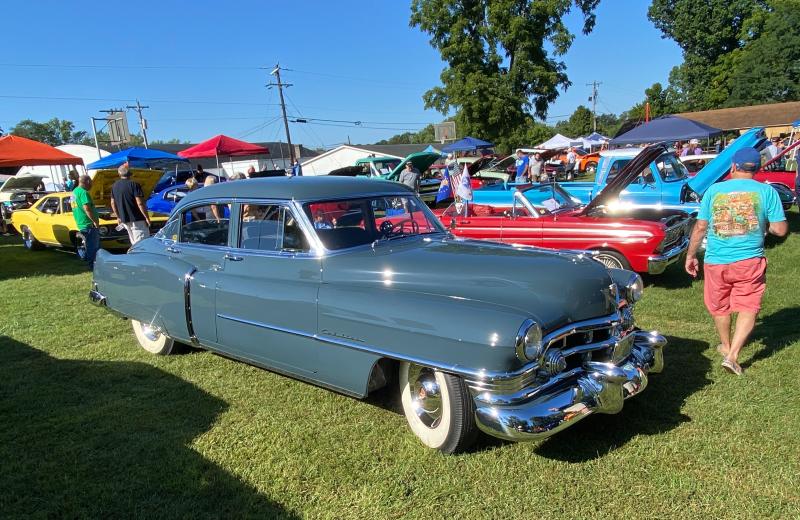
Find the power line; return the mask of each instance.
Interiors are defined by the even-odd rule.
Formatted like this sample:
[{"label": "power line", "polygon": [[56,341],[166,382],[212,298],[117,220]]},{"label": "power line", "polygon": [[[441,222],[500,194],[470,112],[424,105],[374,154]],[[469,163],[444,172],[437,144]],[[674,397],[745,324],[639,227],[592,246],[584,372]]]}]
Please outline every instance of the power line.
[{"label": "power line", "polygon": [[147,123],[142,114],[143,109],[149,108],[149,106],[142,106],[137,98],[135,106],[128,105],[126,108],[136,110],[138,117],[141,131],[145,148],[149,148],[147,136]]},{"label": "power line", "polygon": [[596,132],[597,128],[596,110],[597,100],[597,96],[598,88],[602,83],[595,80],[591,83],[586,85],[592,87],[592,94],[590,100],[592,103],[593,132]]},{"label": "power line", "polygon": [[278,63],[270,73],[271,75],[275,75],[277,82],[268,84],[268,86],[277,86],[279,95],[281,108],[285,129],[287,142],[290,152],[290,158],[292,165],[294,165],[295,159],[294,150],[292,146],[288,121],[283,92],[283,88],[293,86],[290,84],[282,83],[280,74],[281,69]]}]

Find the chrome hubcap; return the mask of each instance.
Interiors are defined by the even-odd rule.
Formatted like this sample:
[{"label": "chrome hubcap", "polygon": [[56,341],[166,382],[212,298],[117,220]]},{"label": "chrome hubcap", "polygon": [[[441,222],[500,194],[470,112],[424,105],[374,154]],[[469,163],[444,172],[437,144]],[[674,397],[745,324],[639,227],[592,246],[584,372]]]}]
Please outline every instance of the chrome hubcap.
[{"label": "chrome hubcap", "polygon": [[600,262],[605,266],[609,268],[621,269],[623,267],[619,261],[616,258],[606,255],[601,254],[596,256],[596,259]]},{"label": "chrome hubcap", "polygon": [[436,428],[441,420],[442,412],[442,404],[441,391],[433,370],[415,365],[409,366],[409,386],[412,402],[415,412],[423,424],[430,428]]},{"label": "chrome hubcap", "polygon": [[32,238],[30,233],[31,232],[26,229],[23,235],[23,240],[24,242],[26,247],[30,248],[30,247],[32,243]]},{"label": "chrome hubcap", "polygon": [[142,333],[149,341],[154,341],[158,340],[161,335],[159,331],[150,325],[142,323],[141,328]]}]

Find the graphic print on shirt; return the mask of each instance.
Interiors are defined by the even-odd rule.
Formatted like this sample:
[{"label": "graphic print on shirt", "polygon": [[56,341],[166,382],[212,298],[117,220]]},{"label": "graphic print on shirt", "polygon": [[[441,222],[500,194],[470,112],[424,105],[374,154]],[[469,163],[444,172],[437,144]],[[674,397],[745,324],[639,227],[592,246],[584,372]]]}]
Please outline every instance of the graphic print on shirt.
[{"label": "graphic print on shirt", "polygon": [[758,216],[760,212],[760,198],[756,192],[732,192],[730,193],[720,193],[714,196],[712,203],[713,230],[716,235],[722,238],[728,238],[760,233],[760,228]]}]

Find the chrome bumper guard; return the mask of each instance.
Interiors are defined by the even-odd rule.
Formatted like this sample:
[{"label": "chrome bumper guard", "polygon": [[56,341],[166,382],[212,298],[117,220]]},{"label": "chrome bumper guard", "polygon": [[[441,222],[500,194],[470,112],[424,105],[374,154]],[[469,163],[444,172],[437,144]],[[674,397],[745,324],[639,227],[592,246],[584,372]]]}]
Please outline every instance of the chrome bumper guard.
[{"label": "chrome bumper guard", "polygon": [[668,266],[677,261],[687,251],[689,243],[689,239],[685,238],[682,242],[660,255],[648,257],[648,273],[652,275],[662,274]]},{"label": "chrome bumper guard", "polygon": [[629,355],[618,363],[610,363],[587,361],[580,367],[553,377],[550,381],[530,390],[522,402],[502,396],[473,392],[476,409],[476,417],[479,428],[487,434],[512,441],[540,440],[559,432],[592,413],[614,414],[622,409],[624,400],[641,392],[647,385],[649,373],[659,373],[664,369],[663,348],[667,342],[663,336],[655,332],[636,331],[631,334],[633,338]]}]

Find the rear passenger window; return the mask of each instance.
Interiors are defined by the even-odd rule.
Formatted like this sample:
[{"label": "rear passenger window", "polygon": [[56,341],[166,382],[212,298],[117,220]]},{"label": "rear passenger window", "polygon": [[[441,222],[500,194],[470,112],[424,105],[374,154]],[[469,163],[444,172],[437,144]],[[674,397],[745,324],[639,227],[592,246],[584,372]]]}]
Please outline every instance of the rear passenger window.
[{"label": "rear passenger window", "polygon": [[305,252],[311,250],[308,242],[295,217],[289,209],[283,206],[272,204],[243,204],[241,208],[241,225],[239,237],[239,247],[244,249],[276,252],[280,251]]},{"label": "rear passenger window", "polygon": [[180,242],[219,246],[224,246],[228,244],[229,224],[229,217],[230,213],[228,204],[215,204],[211,205],[197,206],[182,212],[181,219]]}]

